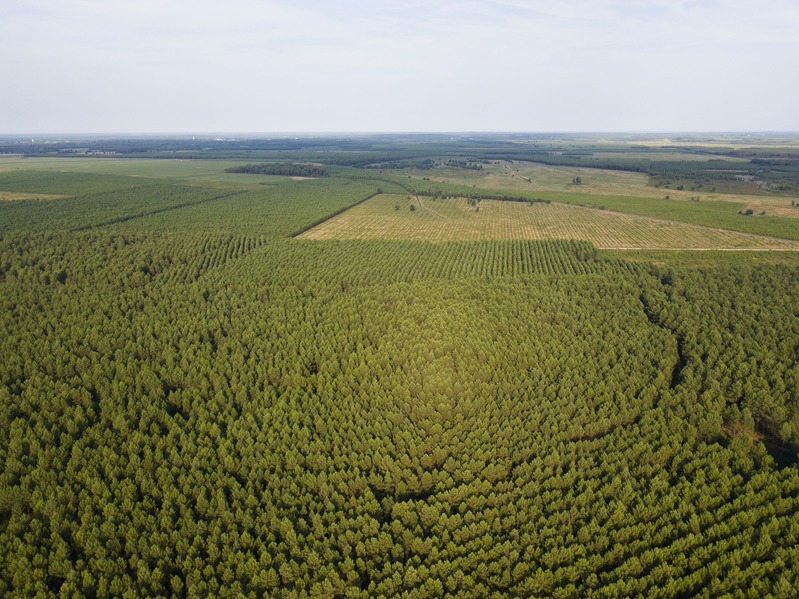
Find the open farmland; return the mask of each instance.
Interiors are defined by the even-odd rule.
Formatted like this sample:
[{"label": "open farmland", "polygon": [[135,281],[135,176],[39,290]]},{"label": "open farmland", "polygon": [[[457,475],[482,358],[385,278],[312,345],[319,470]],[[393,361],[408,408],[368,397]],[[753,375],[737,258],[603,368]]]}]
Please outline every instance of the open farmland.
[{"label": "open farmland", "polygon": [[799,242],[632,215],[570,205],[483,200],[474,208],[464,198],[435,200],[430,198],[408,200],[405,195],[381,194],[325,222],[301,235],[304,239],[410,239],[435,241],[509,239],[545,240],[550,239],[573,239],[587,241],[602,249],[721,249],[798,250]]},{"label": "open farmland", "polygon": [[[668,199],[673,202],[729,202],[737,206],[736,210],[746,211],[750,209],[757,214],[794,218],[799,218],[799,208],[795,197],[747,193],[751,189],[742,185],[736,190],[730,181],[725,182],[725,192],[711,185],[677,188],[676,183],[667,188],[651,185],[649,176],[643,173],[602,169],[561,166],[515,161],[487,164],[479,172],[453,168],[437,169],[433,172],[423,171],[411,171],[416,179],[471,187],[477,190],[505,190],[526,195],[532,193],[555,199],[570,195],[573,203],[591,203],[590,197],[607,197],[660,200]],[[693,208],[690,204],[681,206],[689,211]],[[579,178],[580,184],[574,183]]]},{"label": "open farmland", "polygon": [[219,160],[209,161],[174,159],[154,159],[96,158],[75,157],[67,158],[24,158],[17,156],[0,156],[0,174],[35,170],[43,172],[57,173],[69,172],[75,175],[84,174],[120,175],[129,177],[164,178],[172,178],[205,183],[232,184],[239,186],[255,186],[266,181],[279,181],[278,177],[255,176],[226,173],[224,169],[241,163],[237,161]]}]

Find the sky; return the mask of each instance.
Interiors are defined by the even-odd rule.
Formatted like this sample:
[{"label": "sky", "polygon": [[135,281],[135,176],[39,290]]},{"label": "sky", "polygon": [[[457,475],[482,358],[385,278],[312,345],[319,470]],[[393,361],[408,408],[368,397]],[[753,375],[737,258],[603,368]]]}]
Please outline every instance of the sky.
[{"label": "sky", "polygon": [[306,133],[341,132],[578,132],[799,131],[799,1],[787,0],[223,0],[1,0],[0,5],[0,134],[67,133],[189,133],[198,132]]}]

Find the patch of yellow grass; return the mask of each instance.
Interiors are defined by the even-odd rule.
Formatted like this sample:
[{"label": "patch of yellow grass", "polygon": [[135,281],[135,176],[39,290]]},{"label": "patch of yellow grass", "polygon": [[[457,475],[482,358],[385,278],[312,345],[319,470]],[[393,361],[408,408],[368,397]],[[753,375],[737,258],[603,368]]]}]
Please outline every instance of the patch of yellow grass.
[{"label": "patch of yellow grass", "polygon": [[737,200],[746,203],[744,210],[751,209],[758,214],[765,211],[765,215],[795,218],[799,218],[799,203],[795,199],[789,198],[765,196],[745,196]]},{"label": "patch of yellow grass", "polygon": [[69,196],[54,194],[28,193],[0,191],[0,201],[9,201],[32,200],[52,200],[61,199]]},{"label": "patch of yellow grass", "polygon": [[[507,239],[572,239],[589,241],[601,249],[716,249],[799,250],[799,242],[588,208],[559,204],[536,204],[483,200],[477,208],[469,206],[465,198],[438,200],[423,198],[421,207],[416,200],[409,201],[405,196],[381,194],[323,223],[299,236],[308,239],[409,239],[433,241]],[[416,206],[415,212],[409,209],[411,202]]]}]

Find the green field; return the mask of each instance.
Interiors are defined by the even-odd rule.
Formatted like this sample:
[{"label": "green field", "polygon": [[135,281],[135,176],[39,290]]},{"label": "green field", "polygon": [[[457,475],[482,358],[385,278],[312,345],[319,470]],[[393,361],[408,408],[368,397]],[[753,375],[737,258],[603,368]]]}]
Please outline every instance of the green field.
[{"label": "green field", "polygon": [[[664,199],[647,195],[648,173],[505,161],[539,183],[518,184],[497,154],[580,161],[542,148],[569,152],[607,150],[601,160],[640,160],[640,147],[616,141],[500,138],[452,142],[440,138],[308,141],[306,146],[245,152],[233,148],[190,161],[169,158],[178,142],[140,142],[160,158],[1,157],[0,171],[0,595],[56,597],[180,596],[259,597],[792,597],[799,586],[799,251],[763,251],[796,248],[799,221],[789,216],[743,216],[733,201]],[[230,166],[268,161],[324,164],[329,176],[309,180],[224,172]],[[692,174],[693,150],[668,148],[669,159]],[[763,201],[792,204],[780,189]]]},{"label": "green field", "polygon": [[132,159],[106,157],[106,158],[27,158],[15,156],[0,156],[0,172],[27,171],[35,170],[39,171],[115,175],[120,175],[132,177],[183,179],[207,182],[231,183],[237,186],[258,185],[264,182],[275,182],[281,179],[277,177],[272,177],[226,173],[225,169],[242,164],[240,160]]}]

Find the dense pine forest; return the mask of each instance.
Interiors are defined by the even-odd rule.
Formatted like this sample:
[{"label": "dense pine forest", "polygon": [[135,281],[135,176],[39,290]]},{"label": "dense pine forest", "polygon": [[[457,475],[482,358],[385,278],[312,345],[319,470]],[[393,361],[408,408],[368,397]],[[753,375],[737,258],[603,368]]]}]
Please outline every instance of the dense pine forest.
[{"label": "dense pine forest", "polygon": [[[297,165],[286,170],[292,148],[275,148],[275,168],[224,170],[253,160],[175,161],[166,177],[160,164],[81,157],[48,168],[47,158],[18,159],[0,175],[0,595],[84,597],[186,596],[253,597],[795,597],[799,578],[799,260],[760,258],[757,252],[712,255],[692,263],[669,252],[643,257],[601,253],[587,240],[488,239],[479,241],[358,240],[312,241],[293,236],[381,193],[424,200],[413,217],[435,219],[435,195],[473,192],[485,202],[544,197],[544,201],[617,203],[620,211],[655,211],[640,196],[623,205],[620,194],[596,198],[473,187],[485,179],[444,180],[460,167],[448,153],[418,171],[382,172],[339,164],[307,171],[308,147],[295,147]],[[796,240],[799,220],[735,220],[735,203],[723,227]],[[512,167],[470,168],[489,152],[482,146],[461,153],[464,177],[497,177]],[[697,223],[712,208],[686,199],[675,219]],[[385,149],[385,162],[425,157],[415,145]],[[590,185],[592,169],[566,169],[563,180],[572,186],[577,172]],[[192,178],[185,172],[207,162],[217,175]],[[129,154],[144,151],[150,141],[131,142]],[[321,179],[291,181],[299,171]],[[355,148],[338,162],[359,157]]]}]

